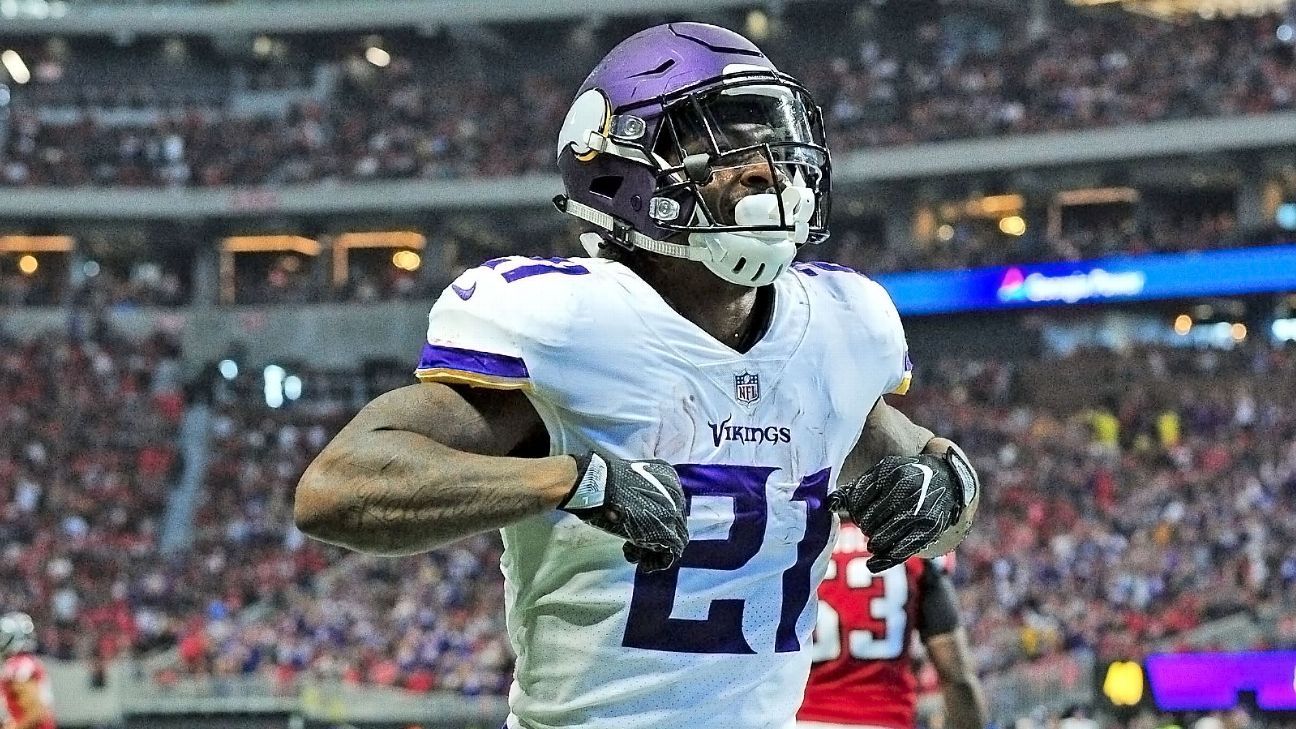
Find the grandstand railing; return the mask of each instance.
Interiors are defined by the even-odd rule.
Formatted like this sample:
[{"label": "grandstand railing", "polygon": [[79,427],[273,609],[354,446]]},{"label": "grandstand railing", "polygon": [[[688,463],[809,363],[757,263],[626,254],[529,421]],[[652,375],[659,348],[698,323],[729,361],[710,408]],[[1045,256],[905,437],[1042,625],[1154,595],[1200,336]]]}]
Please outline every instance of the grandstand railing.
[{"label": "grandstand railing", "polygon": [[175,717],[183,727],[184,717],[232,715],[289,714],[331,723],[408,722],[447,726],[499,726],[507,712],[506,700],[496,696],[465,696],[448,692],[417,694],[387,687],[357,686],[334,681],[306,679],[284,686],[264,676],[237,676],[184,679],[167,686],[159,685],[141,664],[123,661],[109,667],[102,687],[92,686],[90,668],[83,662],[46,661],[55,693],[55,710],[61,726],[120,725],[126,717]]},{"label": "grandstand railing", "polygon": [[1016,666],[1010,670],[986,677],[984,687],[992,716],[1006,725],[1013,719],[1024,716],[1038,709],[1059,711],[1073,705],[1087,705],[1092,701],[1094,688],[1094,655],[1089,651],[1080,650],[1048,657]]},{"label": "grandstand railing", "polygon": [[[563,189],[557,175],[530,175],[506,178],[444,181],[402,180],[353,183],[334,182],[266,187],[187,189],[93,188],[0,188],[0,218],[77,219],[204,219],[256,215],[316,215],[390,211],[492,209],[545,206]],[[856,151],[839,156],[834,163],[834,183],[852,185],[1001,170],[1057,167],[1069,165],[1296,146],[1296,111],[1252,116],[1160,122],[1105,129],[935,143]]]},{"label": "grandstand railing", "polygon": [[[165,686],[156,683],[154,672],[145,662],[120,661],[109,667],[103,687],[92,687],[90,666],[83,662],[49,661],[48,665],[55,690],[56,709],[62,722],[70,726],[120,722],[124,715],[170,716],[269,713],[290,714],[336,722],[428,721],[430,717],[466,725],[484,722],[494,727],[507,709],[501,697],[466,697],[448,693],[415,694],[387,687],[359,686],[305,678],[285,685],[263,675],[181,678]],[[1089,705],[1095,694],[1094,656],[1090,651],[1080,650],[1026,662],[984,677],[986,693],[994,718],[1004,725],[1039,708],[1059,710],[1071,705]],[[1244,612],[1223,618],[1173,638],[1173,644],[1203,649],[1237,650],[1253,647],[1256,641],[1276,634],[1276,617],[1281,611],[1260,618]],[[925,714],[941,712],[939,695],[925,697],[922,708]],[[1172,650],[1170,640],[1155,647],[1159,650]]]},{"label": "grandstand railing", "polygon": [[[1002,726],[1039,709],[1056,712],[1077,705],[1090,706],[1097,692],[1094,653],[1089,650],[1081,649],[1024,662],[983,677],[983,684],[992,715]],[[1244,612],[1220,618],[1156,644],[1153,650],[1171,652],[1177,647],[1201,650],[1242,650],[1254,647],[1259,640],[1276,632],[1274,616],[1260,618]],[[941,712],[939,694],[925,698],[922,709],[929,714]]]},{"label": "grandstand railing", "polygon": [[[430,300],[365,304],[331,304],[164,308],[113,308],[103,315],[118,333],[139,339],[159,330],[173,332],[179,339],[190,368],[225,358],[232,343],[244,344],[248,363],[262,366],[275,363],[286,366],[296,363],[314,370],[352,370],[359,361],[385,359],[409,362],[411,377],[426,330]],[[1,327],[9,335],[68,330],[68,309],[51,307],[16,307],[5,310]]]}]

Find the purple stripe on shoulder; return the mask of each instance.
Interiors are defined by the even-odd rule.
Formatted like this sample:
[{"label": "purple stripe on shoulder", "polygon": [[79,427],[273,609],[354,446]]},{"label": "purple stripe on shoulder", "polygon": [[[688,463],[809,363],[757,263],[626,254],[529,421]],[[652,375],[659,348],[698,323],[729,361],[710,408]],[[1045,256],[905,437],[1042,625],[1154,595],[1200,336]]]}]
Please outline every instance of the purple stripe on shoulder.
[{"label": "purple stripe on shoulder", "polygon": [[483,375],[515,379],[528,379],[529,375],[525,362],[520,358],[492,353],[441,345],[424,344],[418,369],[446,368]]}]

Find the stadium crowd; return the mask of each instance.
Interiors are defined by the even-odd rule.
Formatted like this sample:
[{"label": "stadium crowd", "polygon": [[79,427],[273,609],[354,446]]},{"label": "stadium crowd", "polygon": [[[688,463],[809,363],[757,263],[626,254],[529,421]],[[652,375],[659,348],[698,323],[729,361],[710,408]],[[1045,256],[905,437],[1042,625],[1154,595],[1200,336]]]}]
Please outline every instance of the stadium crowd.
[{"label": "stadium crowd", "polygon": [[57,657],[109,658],[150,641],[149,626],[158,599],[169,599],[164,591],[156,589],[140,566],[156,560],[161,514],[179,466],[175,435],[184,409],[177,346],[162,334],[139,343],[102,331],[88,340],[55,335],[21,343],[0,333],[0,528],[5,547],[0,554],[0,589],[7,609],[25,609],[35,617],[43,650]]},{"label": "stadium crowd", "polygon": [[[260,185],[332,180],[491,178],[554,170],[553,139],[579,80],[564,70],[500,72],[498,76],[444,72],[445,62],[399,56],[381,71],[351,64],[327,98],[285,102],[281,113],[243,117],[209,102],[175,109],[166,103],[114,119],[109,113],[114,90],[133,87],[117,83],[81,106],[43,114],[40,73],[30,99],[18,94],[0,151],[0,184],[12,186],[183,186]],[[1262,113],[1296,108],[1296,59],[1292,46],[1275,38],[1278,16],[1171,23],[1123,15],[1097,16],[1079,24],[1064,20],[1044,34],[1013,26],[991,44],[969,44],[960,31],[935,23],[921,26],[907,42],[857,41],[807,54],[792,28],[771,38],[765,45],[811,88],[824,108],[833,150],[839,155],[867,147],[1110,126],[1173,119]]]},{"label": "stadium crowd", "polygon": [[[1116,356],[1106,351],[1081,352],[1027,371],[1004,362],[945,361],[922,372],[923,387],[905,407],[954,436],[980,458],[981,473],[988,474],[990,506],[980,527],[959,552],[961,597],[981,669],[1062,650],[1089,648],[1101,657],[1134,658],[1207,620],[1244,610],[1291,612],[1296,576],[1296,419],[1284,394],[1296,387],[1296,348],[1259,345],[1229,351],[1147,348]],[[1271,639],[1292,642],[1296,636],[1288,631]],[[1084,405],[1068,415],[1067,405]]]},{"label": "stadium crowd", "polygon": [[[503,692],[511,663],[500,611],[499,542],[493,535],[471,539],[439,552],[398,562],[362,558],[304,539],[290,519],[293,486],[308,461],[349,416],[351,405],[302,401],[273,410],[249,394],[223,397],[214,405],[210,454],[191,547],[174,556],[159,553],[159,524],[168,492],[178,481],[177,428],[183,409],[176,346],[162,335],[133,343],[104,330],[84,339],[49,337],[23,344],[6,339],[0,359],[0,527],[9,545],[0,556],[0,580],[9,606],[30,610],[39,620],[43,650],[55,656],[99,659],[176,648],[154,679],[161,685],[258,677],[286,691],[307,677],[466,693]],[[919,389],[899,402],[917,418],[956,438],[974,455],[990,487],[979,527],[960,550],[956,579],[980,670],[990,671],[1080,647],[1108,656],[1131,656],[1213,618],[1248,610],[1292,614],[1296,583],[1296,419],[1282,393],[1295,390],[1296,350],[1255,343],[1228,351],[1156,347],[1121,353],[1085,351],[1042,363],[950,358],[918,368]],[[1274,643],[1296,645],[1296,623],[1271,636]]]},{"label": "stadium crowd", "polygon": [[[1213,618],[1245,610],[1291,608],[1296,580],[1296,420],[1281,395],[1296,370],[1296,350],[1255,346],[1227,352],[1153,348],[1121,354],[1085,352],[1043,365],[1049,373],[1001,361],[950,359],[918,370],[920,387],[901,405],[966,445],[990,484],[979,527],[959,553],[958,585],[979,668],[987,672],[1080,647],[1127,658]],[[509,665],[499,607],[498,544],[494,537],[482,537],[400,564],[348,555],[316,578],[269,586],[256,610],[238,610],[244,599],[192,620],[182,641],[181,661],[161,678],[261,675],[284,687],[303,675],[427,690],[441,687],[470,693],[503,691]],[[269,459],[273,475],[262,474],[266,454],[227,461],[209,487],[238,494],[228,506],[271,498],[284,518],[262,521],[267,547],[291,550],[314,549],[291,528],[283,503],[294,467],[324,434],[311,428],[307,437],[293,436],[293,459]],[[1079,386],[1097,377],[1114,389],[1096,394]],[[1058,371],[1074,374],[1074,387],[1055,387]],[[237,553],[237,539],[213,539],[211,545]],[[268,480],[274,497],[255,496]],[[1296,630],[1272,638],[1296,643]],[[1125,394],[1119,406],[1113,404],[1117,387]]]},{"label": "stadium crowd", "polygon": [[186,565],[182,578],[194,598],[174,610],[175,665],[166,666],[154,677],[162,687],[199,679],[215,691],[226,690],[235,680],[251,675],[263,676],[278,690],[293,691],[299,678],[401,686],[415,691],[452,690],[467,694],[503,692],[511,662],[500,606],[504,597],[497,570],[500,549],[497,538],[482,536],[426,556],[399,561],[363,558],[308,540],[292,524],[292,497],[297,480],[313,456],[352,414],[349,406],[305,401],[297,408],[269,409],[254,390],[239,390],[237,382],[220,384],[212,427],[212,451],[196,522],[196,539],[190,556],[172,563]]}]

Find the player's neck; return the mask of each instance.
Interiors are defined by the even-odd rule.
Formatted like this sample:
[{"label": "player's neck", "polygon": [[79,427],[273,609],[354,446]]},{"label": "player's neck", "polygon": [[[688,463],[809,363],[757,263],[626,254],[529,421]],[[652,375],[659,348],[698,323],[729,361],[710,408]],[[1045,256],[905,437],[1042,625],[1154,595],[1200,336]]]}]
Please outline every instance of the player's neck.
[{"label": "player's neck", "polygon": [[772,306],[758,306],[766,297],[758,296],[758,289],[736,285],[718,278],[700,263],[650,254],[626,256],[622,262],[658,292],[671,308],[721,343],[743,352],[758,340],[754,330],[765,330]]}]

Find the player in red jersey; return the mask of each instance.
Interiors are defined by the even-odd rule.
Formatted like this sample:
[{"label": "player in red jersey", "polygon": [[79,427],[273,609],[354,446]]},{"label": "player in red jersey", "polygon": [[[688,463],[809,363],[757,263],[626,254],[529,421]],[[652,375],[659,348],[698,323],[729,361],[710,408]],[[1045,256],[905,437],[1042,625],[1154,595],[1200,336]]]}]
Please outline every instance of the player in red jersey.
[{"label": "player in red jersey", "polygon": [[989,713],[971,659],[946,566],[949,556],[933,560],[914,557],[875,576],[867,567],[867,537],[853,524],[844,520],[828,571],[819,588],[819,609],[812,650],[814,661],[797,724],[801,729],[868,726],[886,729],[913,729],[916,724],[917,682],[910,654],[910,637],[917,630],[940,679],[950,729],[984,729]]},{"label": "player in red jersey", "polygon": [[4,658],[0,671],[0,688],[3,692],[9,719],[2,724],[3,729],[56,729],[54,721],[52,691],[48,677],[43,666],[33,653],[35,648],[34,627],[32,619],[24,613],[10,613],[0,618],[0,653]]}]

